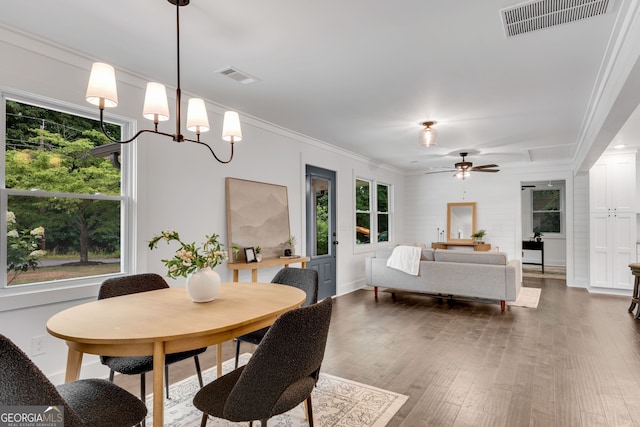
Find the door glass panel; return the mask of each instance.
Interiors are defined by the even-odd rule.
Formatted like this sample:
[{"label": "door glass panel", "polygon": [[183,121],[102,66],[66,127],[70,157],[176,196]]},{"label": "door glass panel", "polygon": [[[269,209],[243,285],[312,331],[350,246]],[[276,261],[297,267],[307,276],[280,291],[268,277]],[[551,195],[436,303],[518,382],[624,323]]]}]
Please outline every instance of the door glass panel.
[{"label": "door glass panel", "polygon": [[312,177],[311,182],[314,199],[313,209],[315,230],[314,237],[315,235],[314,256],[325,255],[329,255],[329,243],[330,239],[329,232],[329,216],[330,184],[328,180],[316,177]]}]

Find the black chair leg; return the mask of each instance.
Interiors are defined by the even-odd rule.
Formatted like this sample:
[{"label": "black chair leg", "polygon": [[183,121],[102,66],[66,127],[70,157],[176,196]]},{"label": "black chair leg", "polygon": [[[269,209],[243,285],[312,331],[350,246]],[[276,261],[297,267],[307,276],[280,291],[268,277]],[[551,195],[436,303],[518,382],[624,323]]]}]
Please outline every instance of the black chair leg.
[{"label": "black chair leg", "polygon": [[166,398],[169,399],[169,370],[168,365],[165,364],[164,370],[165,372],[164,374],[165,378],[165,382]]},{"label": "black chair leg", "polygon": [[203,382],[200,364],[198,355],[196,355],[195,354],[194,359],[196,370],[197,375],[200,387],[201,389],[203,386]]},{"label": "black chair leg", "polygon": [[265,419],[261,420],[261,427],[267,427],[267,425],[268,419]]},{"label": "black chair leg", "polygon": [[[141,391],[141,399],[146,405],[146,393],[145,389],[146,385],[145,380],[145,373],[142,373],[140,377],[141,379],[140,389]],[[146,425],[146,419],[143,419],[141,423],[143,427],[147,426]]]},{"label": "black chair leg", "polygon": [[207,422],[208,416],[206,413],[203,413],[203,416],[201,422],[201,427],[205,427]]},{"label": "black chair leg", "polygon": [[240,339],[236,339],[236,346],[235,363],[235,367],[237,370],[239,362],[240,346]]},{"label": "black chair leg", "polygon": [[110,370],[109,379],[109,381],[113,383],[114,381],[114,371],[112,370]]},{"label": "black chair leg", "polygon": [[309,427],[313,427],[313,419],[312,400],[310,395],[307,399],[307,415],[308,419]]}]

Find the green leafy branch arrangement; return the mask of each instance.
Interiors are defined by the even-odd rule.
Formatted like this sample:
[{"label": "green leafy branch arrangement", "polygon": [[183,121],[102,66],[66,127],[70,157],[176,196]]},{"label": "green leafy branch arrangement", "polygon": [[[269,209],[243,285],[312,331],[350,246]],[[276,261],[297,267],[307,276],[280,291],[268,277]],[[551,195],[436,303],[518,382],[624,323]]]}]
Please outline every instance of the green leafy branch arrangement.
[{"label": "green leafy branch arrangement", "polygon": [[196,246],[195,242],[191,243],[185,243],[180,238],[178,232],[171,230],[165,230],[159,235],[154,237],[149,243],[150,250],[156,249],[159,241],[164,240],[169,244],[172,240],[179,243],[180,247],[175,253],[174,258],[161,260],[168,269],[167,276],[175,279],[179,276],[185,277],[199,269],[208,267],[213,268],[228,258],[227,250],[223,250],[223,245],[218,240],[220,236],[217,233],[210,236],[205,236],[206,240],[202,248]]}]

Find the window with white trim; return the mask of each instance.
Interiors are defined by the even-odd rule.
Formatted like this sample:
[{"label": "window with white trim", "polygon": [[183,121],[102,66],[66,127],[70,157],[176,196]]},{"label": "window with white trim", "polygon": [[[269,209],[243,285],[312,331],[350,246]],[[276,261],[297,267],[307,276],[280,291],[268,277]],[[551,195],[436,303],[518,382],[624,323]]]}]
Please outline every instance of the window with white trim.
[{"label": "window with white trim", "polygon": [[373,180],[369,180],[361,178],[356,178],[355,183],[355,239],[356,245],[363,245],[380,242],[388,242],[390,238],[391,210],[390,212],[391,189],[390,185],[379,183]]},{"label": "window with white trim", "polygon": [[546,189],[544,190],[532,190],[532,232],[549,233],[561,234],[563,231],[562,225],[563,221],[563,214],[562,193],[560,189]]},{"label": "window with white trim", "polygon": [[[123,255],[129,253],[130,244],[123,239],[130,226],[131,190],[125,178],[131,174],[122,172],[128,150],[110,143],[99,130],[99,122],[88,118],[81,112],[63,104],[26,95],[2,93],[2,109],[5,120],[2,135],[2,171],[0,191],[2,206],[7,207],[0,220],[0,244],[3,248],[0,263],[7,273],[0,278],[0,288],[14,288],[38,284],[42,286],[80,283],[91,277],[117,274],[128,271],[128,263],[121,262]],[[111,136],[120,137],[128,128],[127,123],[106,125]]]}]

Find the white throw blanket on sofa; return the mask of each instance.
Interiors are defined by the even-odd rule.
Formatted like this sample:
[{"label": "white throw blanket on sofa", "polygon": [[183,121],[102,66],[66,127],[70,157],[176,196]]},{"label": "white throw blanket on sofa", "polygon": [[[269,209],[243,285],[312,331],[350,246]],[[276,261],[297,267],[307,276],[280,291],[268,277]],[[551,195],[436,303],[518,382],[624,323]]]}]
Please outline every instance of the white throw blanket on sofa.
[{"label": "white throw blanket on sofa", "polygon": [[387,267],[399,270],[411,275],[417,276],[419,272],[421,253],[422,252],[421,248],[414,246],[396,246],[387,261]]}]

